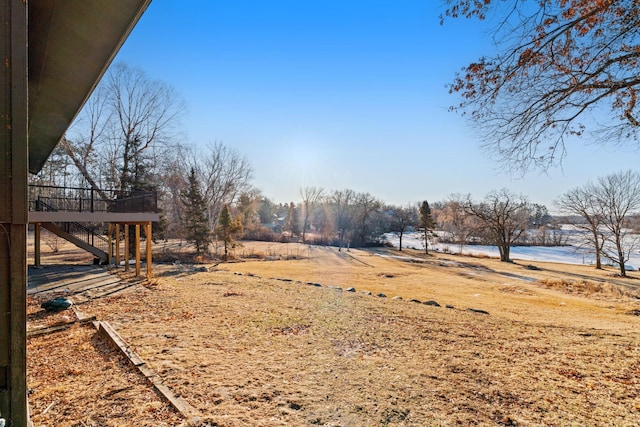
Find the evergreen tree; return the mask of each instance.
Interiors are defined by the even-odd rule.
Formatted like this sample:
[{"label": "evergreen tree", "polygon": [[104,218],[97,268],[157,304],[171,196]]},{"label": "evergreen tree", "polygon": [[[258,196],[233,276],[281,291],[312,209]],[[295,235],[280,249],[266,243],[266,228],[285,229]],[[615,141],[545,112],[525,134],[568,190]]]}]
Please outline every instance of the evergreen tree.
[{"label": "evergreen tree", "polygon": [[428,254],[428,240],[433,231],[435,224],[430,207],[426,200],[421,203],[419,210],[419,228],[423,233],[423,237],[425,250],[425,254]]},{"label": "evergreen tree", "polygon": [[182,199],[185,209],[185,214],[184,221],[187,241],[194,244],[196,248],[196,254],[199,255],[208,251],[209,244],[211,243],[211,234],[206,215],[207,207],[196,176],[195,170],[192,167],[188,180],[188,189],[181,193]]},{"label": "evergreen tree", "polygon": [[230,211],[228,205],[225,204],[220,212],[216,229],[216,235],[224,244],[224,260],[228,260],[228,250],[235,240],[235,236],[243,232],[243,225],[239,218],[233,219]]}]

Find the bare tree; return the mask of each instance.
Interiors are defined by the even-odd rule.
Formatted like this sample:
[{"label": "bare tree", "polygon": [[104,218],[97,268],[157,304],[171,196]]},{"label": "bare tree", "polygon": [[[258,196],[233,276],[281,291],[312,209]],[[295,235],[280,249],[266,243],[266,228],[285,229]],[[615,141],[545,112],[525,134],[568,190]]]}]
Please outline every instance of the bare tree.
[{"label": "bare tree", "polygon": [[105,165],[114,163],[107,153],[107,142],[109,138],[106,129],[114,113],[107,108],[107,90],[103,82],[96,89],[88,100],[81,112],[59,144],[76,168],[83,180],[105,200],[111,199],[102,189],[106,186],[100,185],[107,180],[105,176]]},{"label": "bare tree", "polygon": [[154,174],[152,177],[157,195],[158,206],[161,222],[164,222],[164,237],[185,238],[184,207],[182,193],[188,191],[191,165],[183,160],[188,155],[183,146],[177,146],[172,150],[164,152],[162,156],[154,156]]},{"label": "bare tree", "polygon": [[402,245],[403,235],[412,227],[416,226],[418,222],[418,216],[416,208],[413,206],[406,206],[404,207],[391,207],[391,213],[392,219],[391,226],[391,230],[399,236],[399,251],[402,251]]},{"label": "bare tree", "polygon": [[315,222],[320,233],[322,241],[326,243],[331,242],[337,228],[335,224],[335,217],[333,214],[333,207],[328,197],[324,197],[316,210],[315,217]]},{"label": "bare tree", "polygon": [[[153,160],[164,156],[158,150],[169,149],[177,136],[180,117],[184,110],[184,104],[173,89],[163,82],[151,79],[141,70],[119,63],[111,67],[61,144],[84,179],[95,190],[106,188],[115,190],[117,195],[121,196],[140,184],[142,167],[146,161],[145,168],[154,167]],[[155,155],[149,153],[155,149]],[[106,199],[106,194],[100,194]]]},{"label": "bare tree", "polygon": [[639,246],[637,235],[631,233],[631,229],[626,226],[626,220],[640,208],[640,173],[629,170],[609,175],[599,179],[596,190],[596,198],[603,216],[602,224],[610,233],[608,237],[613,246],[612,251],[605,245],[602,251],[606,256],[619,266],[621,276],[626,276],[625,264],[629,259],[631,252]]},{"label": "bare tree", "polygon": [[601,256],[605,239],[602,228],[603,219],[603,213],[596,197],[596,187],[590,183],[583,186],[572,189],[561,196],[556,202],[556,204],[562,212],[572,215],[578,215],[583,221],[572,221],[572,225],[586,233],[588,245],[594,250],[596,264],[595,269],[602,269]]},{"label": "bare tree", "polygon": [[334,224],[337,230],[339,248],[339,252],[344,247],[348,237],[351,233],[353,225],[353,205],[356,195],[354,191],[349,189],[332,191],[328,199],[328,203],[331,205],[334,219]]},{"label": "bare tree", "polygon": [[43,168],[36,174],[29,177],[29,183],[34,184],[66,187],[71,186],[78,186],[73,171],[72,172],[73,167],[69,158],[62,147],[59,144],[52,152],[50,156],[47,160]]},{"label": "bare tree", "polygon": [[382,202],[370,194],[368,193],[358,193],[355,198],[354,205],[354,233],[357,246],[366,244],[369,237],[370,225],[370,220],[373,214],[379,211],[382,206]]},{"label": "bare tree", "polygon": [[470,199],[470,195],[451,194],[444,203],[443,207],[439,210],[437,218],[443,230],[449,234],[453,242],[458,244],[458,252],[462,253],[463,247],[472,233],[474,228],[471,223],[470,216],[465,208],[466,203]]},{"label": "bare tree", "polygon": [[483,202],[475,203],[469,199],[466,204],[465,208],[469,214],[477,218],[481,223],[488,234],[493,244],[497,245],[500,255],[500,260],[504,262],[511,262],[510,255],[510,251],[511,247],[526,230],[528,220],[530,216],[530,208],[529,203],[524,196],[515,194],[506,189],[490,192],[485,198]]},{"label": "bare tree", "polygon": [[[498,53],[491,57],[483,57],[467,66],[450,87],[450,91],[461,94],[461,102],[457,108],[468,114],[485,139],[484,145],[509,167],[517,166],[525,170],[531,166],[546,168],[562,161],[565,155],[565,140],[569,137],[578,137],[590,130],[606,133],[606,138],[598,138],[602,142],[635,143],[640,125],[640,106],[637,102],[637,93],[640,88],[640,46],[638,32],[640,25],[640,2],[635,0],[579,1],[553,0],[530,2],[519,0],[447,0],[449,7],[444,16],[485,19],[489,14],[499,20],[494,37]],[[611,116],[595,121],[591,113],[604,114],[609,111]]]},{"label": "bare tree", "polygon": [[302,242],[306,244],[306,232],[308,228],[311,224],[314,208],[319,200],[320,200],[324,192],[323,188],[317,187],[304,187],[300,189],[300,193],[302,200],[302,214],[303,218],[302,229]]},{"label": "bare tree", "polygon": [[253,168],[245,157],[241,156],[237,151],[218,141],[207,147],[208,154],[203,155],[196,147],[192,147],[192,158],[191,162],[197,173],[203,187],[203,193],[207,206],[211,229],[215,229],[222,207],[226,204],[232,205],[239,195],[251,189],[250,181],[253,176]]}]

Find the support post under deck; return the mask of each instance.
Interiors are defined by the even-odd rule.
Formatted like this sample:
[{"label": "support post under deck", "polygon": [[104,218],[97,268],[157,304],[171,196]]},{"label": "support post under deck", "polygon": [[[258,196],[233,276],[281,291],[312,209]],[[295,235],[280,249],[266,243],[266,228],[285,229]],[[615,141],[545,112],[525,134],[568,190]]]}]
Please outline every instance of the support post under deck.
[{"label": "support post under deck", "polygon": [[126,273],[129,269],[129,261],[130,257],[129,250],[130,241],[129,232],[129,225],[125,223],[124,228],[124,253],[125,260],[124,268]]},{"label": "support post under deck", "polygon": [[152,276],[152,224],[153,223],[149,222],[145,224],[146,246],[146,253],[147,275],[147,280],[151,280]]},{"label": "support post under deck", "polygon": [[135,260],[136,276],[140,276],[141,272],[141,268],[140,263],[141,259],[140,252],[140,224],[135,224]]},{"label": "support post under deck", "polygon": [[116,246],[115,251],[116,263],[116,267],[120,266],[121,259],[120,244],[120,224],[115,224],[115,244]]},{"label": "support post under deck", "polygon": [[0,2],[0,106],[0,201],[0,419],[9,427],[28,426],[26,371],[26,304],[27,262],[26,257],[28,214],[27,181],[28,173],[28,149],[27,12],[27,2],[22,0],[10,0]]},{"label": "support post under deck", "polygon": [[34,226],[34,267],[40,267],[41,263],[41,230],[40,223],[35,223]]}]

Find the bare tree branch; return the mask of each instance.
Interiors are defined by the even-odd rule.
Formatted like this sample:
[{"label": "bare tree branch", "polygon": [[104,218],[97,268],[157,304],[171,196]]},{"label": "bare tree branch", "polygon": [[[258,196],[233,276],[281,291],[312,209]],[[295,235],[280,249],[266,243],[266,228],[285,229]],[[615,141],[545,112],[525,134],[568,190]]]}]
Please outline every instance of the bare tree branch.
[{"label": "bare tree branch", "polygon": [[[636,93],[640,86],[640,0],[546,0],[535,3],[516,0],[447,0],[449,7],[445,13],[446,17],[486,18],[492,11],[502,16],[496,32],[495,40],[500,53],[468,65],[450,86],[450,92],[460,94],[461,102],[454,109],[468,115],[481,134],[484,148],[494,155],[508,169],[526,171],[532,167],[545,169],[560,164],[566,154],[565,144],[568,139],[588,134],[601,136],[600,144],[611,141],[631,143],[638,136],[640,107],[636,103]],[[611,115],[604,124],[592,119],[592,113],[604,114],[608,109]]]}]

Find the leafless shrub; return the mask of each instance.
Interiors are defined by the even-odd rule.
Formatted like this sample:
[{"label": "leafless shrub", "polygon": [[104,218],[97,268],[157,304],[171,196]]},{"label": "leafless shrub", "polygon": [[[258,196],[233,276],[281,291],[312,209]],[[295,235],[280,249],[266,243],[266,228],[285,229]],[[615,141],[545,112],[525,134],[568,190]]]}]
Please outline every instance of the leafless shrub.
[{"label": "leafless shrub", "polygon": [[57,235],[50,233],[46,233],[44,239],[43,239],[46,245],[50,248],[53,253],[58,253],[60,249],[61,241],[61,240]]}]

